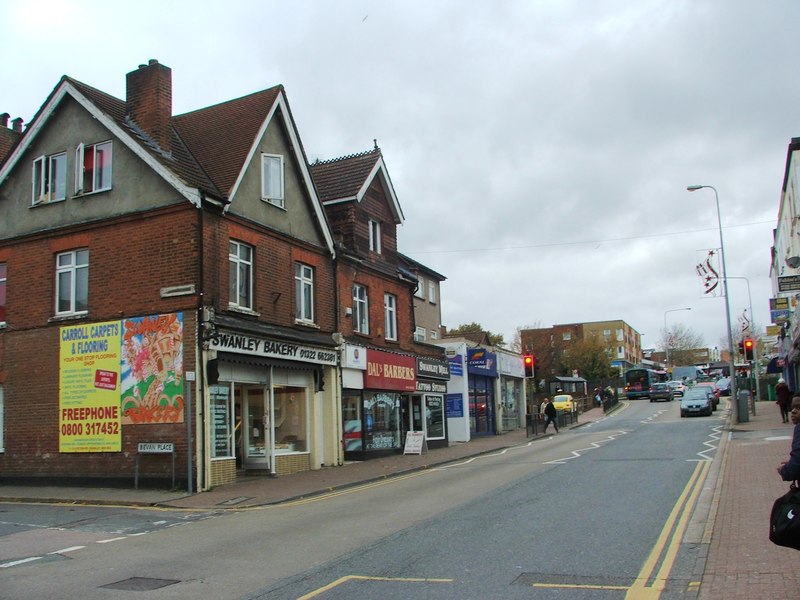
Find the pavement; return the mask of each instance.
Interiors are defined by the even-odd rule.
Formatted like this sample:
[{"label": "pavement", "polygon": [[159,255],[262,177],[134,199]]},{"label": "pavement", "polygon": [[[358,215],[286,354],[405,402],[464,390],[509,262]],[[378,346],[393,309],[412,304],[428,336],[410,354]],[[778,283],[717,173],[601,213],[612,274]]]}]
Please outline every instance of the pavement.
[{"label": "pavement", "polygon": [[[698,595],[699,600],[762,600],[800,598],[800,556],[792,549],[775,546],[768,539],[769,515],[773,500],[788,490],[788,483],[782,481],[776,471],[777,465],[788,459],[793,426],[782,422],[775,402],[755,402],[755,414],[750,414],[746,422],[736,424],[724,419],[717,453],[694,517],[702,524],[687,535],[686,543],[701,543],[706,550],[701,556],[705,563]],[[35,502],[169,507],[196,510],[220,510],[274,504],[308,497],[428,468],[526,443],[544,435],[528,436],[524,428],[503,434],[477,437],[465,443],[454,443],[446,448],[432,449],[417,455],[398,455],[278,477],[242,477],[234,483],[190,495],[183,491],[149,489],[0,485],[0,502]],[[594,408],[580,414],[577,423],[561,428],[568,430],[606,417],[600,408]],[[719,405],[724,414],[726,402]]]}]

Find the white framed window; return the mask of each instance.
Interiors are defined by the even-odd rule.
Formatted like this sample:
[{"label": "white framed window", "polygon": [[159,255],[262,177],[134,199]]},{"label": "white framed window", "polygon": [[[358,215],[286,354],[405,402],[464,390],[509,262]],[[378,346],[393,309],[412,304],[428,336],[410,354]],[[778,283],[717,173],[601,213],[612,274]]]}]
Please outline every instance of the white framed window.
[{"label": "white framed window", "polygon": [[229,240],[229,305],[251,310],[253,306],[252,284],[253,280],[253,248],[246,244],[233,240]]},{"label": "white framed window", "polygon": [[380,222],[373,220],[369,220],[369,250],[381,254],[381,226]]},{"label": "white framed window", "polygon": [[0,327],[6,324],[6,310],[7,288],[7,267],[6,263],[0,263]]},{"label": "white framed window", "polygon": [[415,291],[415,296],[424,299],[425,297],[425,281],[423,277],[418,275],[417,277],[418,281],[417,289]]},{"label": "white framed window", "polygon": [[282,155],[262,154],[262,200],[283,208],[285,207],[284,196],[284,160]]},{"label": "white framed window", "polygon": [[354,284],[353,289],[353,311],[354,331],[364,334],[369,334],[368,304],[368,292],[365,286],[358,284]]},{"label": "white framed window", "polygon": [[562,336],[562,340],[565,341],[570,341],[571,339],[571,332],[563,332]]},{"label": "white framed window", "polygon": [[435,330],[430,330],[429,333],[429,338],[432,340],[437,340],[438,338],[438,332]]},{"label": "white framed window", "polygon": [[79,144],[76,149],[75,164],[75,194],[86,194],[111,189],[112,185],[112,141],[107,141],[90,145]]},{"label": "white framed window", "polygon": [[417,326],[415,329],[414,336],[414,341],[421,342],[425,342],[426,328]]},{"label": "white framed window", "polygon": [[435,304],[437,301],[437,290],[435,281],[428,281],[428,302]]},{"label": "white framed window", "polygon": [[66,199],[66,153],[60,153],[49,156],[41,156],[34,160],[32,178],[32,205]]},{"label": "white framed window", "polygon": [[295,263],[295,294],[296,306],[295,319],[300,322],[309,323],[314,323],[314,291],[313,268],[307,265],[300,263]]},{"label": "white framed window", "polygon": [[58,254],[56,258],[56,315],[66,315],[84,313],[88,311],[88,281],[89,249],[80,249]]},{"label": "white framed window", "polygon": [[619,341],[624,341],[624,338],[623,329],[619,328],[620,329],[616,329],[616,340]]},{"label": "white framed window", "polygon": [[395,341],[397,340],[397,300],[394,295],[386,293],[384,296],[385,331],[385,339]]}]

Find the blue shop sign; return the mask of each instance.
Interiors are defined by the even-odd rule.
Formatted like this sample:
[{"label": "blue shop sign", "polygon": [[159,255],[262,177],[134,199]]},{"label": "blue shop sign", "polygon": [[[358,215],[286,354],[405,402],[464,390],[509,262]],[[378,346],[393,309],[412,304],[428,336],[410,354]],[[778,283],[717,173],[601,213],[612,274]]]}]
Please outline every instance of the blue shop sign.
[{"label": "blue shop sign", "polygon": [[462,355],[457,354],[456,356],[449,358],[449,368],[451,376],[463,376],[463,366]]},{"label": "blue shop sign", "polygon": [[497,377],[497,358],[496,354],[479,348],[468,349],[468,374],[482,375],[489,377]]},{"label": "blue shop sign", "polygon": [[463,404],[463,395],[460,393],[446,394],[447,417],[464,417]]}]

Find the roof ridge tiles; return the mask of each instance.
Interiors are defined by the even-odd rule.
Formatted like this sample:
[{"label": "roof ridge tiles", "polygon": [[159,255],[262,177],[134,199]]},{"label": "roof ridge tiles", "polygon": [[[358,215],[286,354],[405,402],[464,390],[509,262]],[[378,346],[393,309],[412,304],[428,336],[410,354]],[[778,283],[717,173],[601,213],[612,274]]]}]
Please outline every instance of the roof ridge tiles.
[{"label": "roof ridge tiles", "polygon": [[364,151],[330,159],[322,160],[317,159],[312,165],[324,165],[346,160],[363,157],[376,153],[380,155],[381,153],[380,148],[376,145],[375,147],[369,150]]}]

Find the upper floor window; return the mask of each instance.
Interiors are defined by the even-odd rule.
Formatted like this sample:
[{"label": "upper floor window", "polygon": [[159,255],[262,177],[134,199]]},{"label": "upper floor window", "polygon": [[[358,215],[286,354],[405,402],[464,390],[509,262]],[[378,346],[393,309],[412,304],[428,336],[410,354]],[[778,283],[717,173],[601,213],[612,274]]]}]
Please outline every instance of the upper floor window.
[{"label": "upper floor window", "polygon": [[308,323],[314,323],[314,293],[313,268],[307,265],[300,263],[295,263],[295,288],[296,310],[295,316],[296,320]]},{"label": "upper floor window", "polygon": [[354,331],[360,333],[365,334],[369,334],[368,305],[368,296],[366,287],[359,284],[354,284],[353,289],[353,313]]},{"label": "upper floor window", "polygon": [[232,240],[229,243],[229,304],[248,309],[253,309],[252,294],[253,250],[251,246]]},{"label": "upper floor window", "polygon": [[284,199],[284,174],[283,156],[279,155],[262,154],[262,199],[266,201],[282,208],[285,206]]},{"label": "upper floor window", "polygon": [[619,341],[624,341],[624,338],[623,329],[619,328],[620,329],[616,329],[616,340]]},{"label": "upper floor window", "polygon": [[64,315],[82,313],[88,311],[88,277],[89,255],[88,249],[81,249],[58,254],[56,262],[56,315]]},{"label": "upper floor window", "polygon": [[417,287],[414,295],[423,299],[425,298],[425,279],[421,276],[417,276],[418,282]]},{"label": "upper floor window", "polygon": [[6,322],[6,301],[7,271],[7,265],[4,263],[0,263],[0,325],[5,324]]},{"label": "upper floor window", "polygon": [[90,145],[79,144],[76,149],[75,170],[75,188],[76,194],[84,194],[111,189],[112,185],[112,141],[108,141]]},{"label": "upper floor window", "polygon": [[565,341],[570,341],[571,339],[571,332],[563,332],[562,336],[562,340]]},{"label": "upper floor window", "polygon": [[395,296],[387,293],[384,297],[385,329],[385,339],[395,341],[397,340],[397,300]]},{"label": "upper floor window", "polygon": [[436,281],[428,281],[428,301],[435,304],[437,301],[437,296]]},{"label": "upper floor window", "polygon": [[421,342],[425,342],[426,328],[417,326],[415,329],[414,336],[414,341]]},{"label": "upper floor window", "polygon": [[369,220],[369,250],[381,254],[381,229],[380,222],[372,220]]},{"label": "upper floor window", "polygon": [[41,156],[33,161],[33,170],[32,205],[66,199],[66,152],[54,155],[48,156]]},{"label": "upper floor window", "polygon": [[429,332],[429,336],[431,340],[435,340],[438,339],[438,332],[434,330],[430,330]]}]

